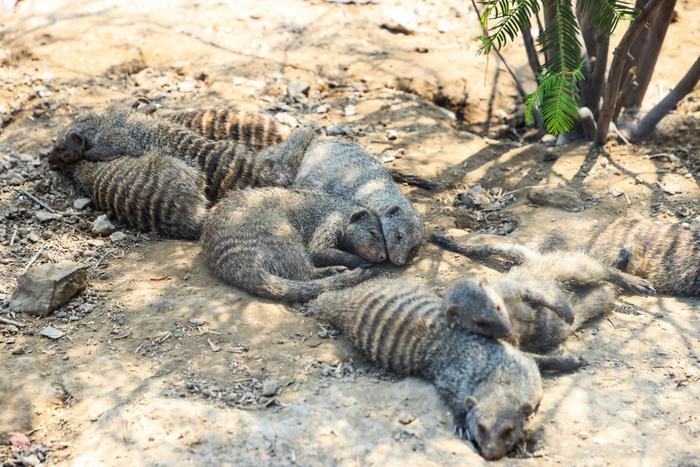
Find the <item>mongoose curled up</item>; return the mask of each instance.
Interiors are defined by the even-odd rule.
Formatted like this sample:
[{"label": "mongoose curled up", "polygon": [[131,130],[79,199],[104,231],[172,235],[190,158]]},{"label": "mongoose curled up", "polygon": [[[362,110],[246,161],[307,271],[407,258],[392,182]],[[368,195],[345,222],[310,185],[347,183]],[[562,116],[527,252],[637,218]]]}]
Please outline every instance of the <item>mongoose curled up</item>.
[{"label": "mongoose curled up", "polygon": [[207,197],[213,201],[218,200],[226,191],[253,186],[286,185],[291,183],[295,173],[285,173],[284,168],[288,159],[295,159],[304,152],[316,134],[311,130],[300,130],[293,132],[287,140],[277,145],[271,146],[262,151],[254,151],[249,147],[229,141],[211,141],[184,127],[139,113],[119,110],[109,110],[101,114],[92,114],[77,120],[64,132],[49,155],[48,160],[53,167],[62,167],[79,160],[102,161],[125,156],[141,156],[150,149],[191,162],[198,167],[204,176],[207,184]]},{"label": "mongoose curled up", "polygon": [[361,267],[367,263],[385,261],[386,253],[379,222],[375,215],[366,209],[313,190],[273,188],[262,188],[230,192],[213,210],[204,228],[202,236],[202,250],[208,266],[226,282],[244,289],[256,295],[293,302],[306,301],[325,291],[357,284],[374,274],[372,270]]},{"label": "mongoose curled up", "polygon": [[460,327],[450,326],[445,318],[441,300],[427,288],[417,284],[380,278],[347,289],[325,293],[310,303],[311,312],[320,320],[329,322],[343,332],[349,340],[373,362],[400,375],[415,374],[432,381],[445,401],[454,412],[456,432],[472,440],[486,459],[493,460],[504,456],[525,437],[525,421],[538,408],[543,392],[540,374],[533,360],[507,343],[472,333]]},{"label": "mongoose curled up", "polygon": [[153,231],[172,238],[193,239],[199,238],[207,213],[207,200],[204,194],[204,180],[196,170],[179,160],[156,153],[148,153],[141,158],[133,158],[125,157],[106,162],[79,161],[69,167],[69,171],[73,177],[91,198],[97,207],[125,224],[143,231]]},{"label": "mongoose curled up", "polygon": [[[504,275],[488,284],[465,280],[455,282],[445,297],[445,306],[449,310],[448,317],[462,327],[488,336],[504,338],[527,351],[544,352],[555,348],[587,321],[612,310],[618,294],[613,284],[620,286],[627,291],[646,295],[654,293],[654,289],[646,280],[626,274],[604,265],[581,252],[567,252],[540,254],[519,245],[514,245],[517,254],[526,254],[525,263],[512,268]],[[474,300],[475,296],[498,297],[487,304]],[[507,252],[509,245],[489,246],[494,255],[500,247]]]},{"label": "mongoose curled up", "polygon": [[542,245],[543,250],[580,249],[606,264],[612,264],[624,271],[647,279],[660,294],[684,296],[700,296],[700,228],[688,229],[677,223],[654,221],[635,216],[620,218],[611,223],[597,226],[586,234],[575,236],[565,232],[554,232]]}]

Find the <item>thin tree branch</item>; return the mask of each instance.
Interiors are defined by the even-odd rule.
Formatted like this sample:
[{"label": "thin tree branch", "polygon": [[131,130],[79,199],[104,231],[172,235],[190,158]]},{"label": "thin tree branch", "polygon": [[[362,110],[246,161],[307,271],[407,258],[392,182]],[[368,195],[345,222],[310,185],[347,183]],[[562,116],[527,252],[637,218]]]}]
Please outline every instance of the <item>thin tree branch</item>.
[{"label": "thin tree branch", "polygon": [[525,28],[521,27],[521,31],[525,47],[529,65],[531,69],[536,81],[537,74],[540,69],[540,64],[535,44],[529,28]]},{"label": "thin tree branch", "polygon": [[640,11],[635,19],[629,26],[623,37],[613,53],[613,57],[604,93],[603,105],[598,119],[597,126],[596,144],[601,145],[605,143],[609,129],[609,127],[615,107],[623,69],[630,48],[639,34],[652,16],[666,0],[650,0]]},{"label": "thin tree branch", "polygon": [[637,60],[636,71],[636,83],[631,88],[622,104],[626,108],[626,113],[630,112],[632,114],[636,113],[640,108],[650,82],[669,26],[671,22],[673,12],[676,4],[676,0],[667,0],[659,9],[654,18],[650,28],[646,32],[647,37],[644,49]]},{"label": "thin tree branch", "polygon": [[[631,47],[623,69],[622,77],[627,77],[631,69],[636,66],[639,58],[642,54],[646,45],[646,42],[648,38],[649,28],[644,28],[639,35]],[[649,0],[635,0],[635,10],[640,11]]]},{"label": "thin tree branch", "polygon": [[638,125],[632,129],[630,137],[632,141],[640,140],[652,132],[660,120],[666,116],[678,103],[682,99],[694,89],[700,79],[700,56],[685,75],[669,93],[641,119]]},{"label": "thin tree branch", "polygon": [[[527,94],[525,91],[523,86],[498,49],[494,47],[493,49],[511,76],[515,83],[518,91],[522,99],[524,100]],[[481,14],[478,8],[475,0],[471,0],[476,15],[480,24],[481,24]],[[482,25],[482,28],[484,35],[487,35],[488,33],[487,29]]]},{"label": "thin tree branch", "polygon": [[600,100],[603,88],[607,63],[609,47],[609,36],[605,34],[585,15],[581,14],[580,10],[577,6],[577,15],[581,26],[581,30],[587,52],[588,59],[587,76],[582,86],[581,103],[581,107],[587,107],[593,114],[594,118],[598,116],[600,107]]}]

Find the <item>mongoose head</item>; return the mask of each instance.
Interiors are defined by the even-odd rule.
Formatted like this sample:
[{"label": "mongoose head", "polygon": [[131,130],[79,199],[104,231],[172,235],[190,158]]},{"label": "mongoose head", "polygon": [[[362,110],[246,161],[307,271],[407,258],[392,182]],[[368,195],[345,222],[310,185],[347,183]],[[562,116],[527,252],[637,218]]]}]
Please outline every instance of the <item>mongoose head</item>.
[{"label": "mongoose head", "polygon": [[372,263],[376,263],[381,262],[387,259],[387,253],[379,221],[375,215],[364,208],[360,208],[351,215],[349,223],[341,243],[344,249],[359,256],[364,259]]},{"label": "mongoose head", "polygon": [[513,333],[513,329],[508,311],[502,298],[495,290],[486,284],[467,279],[463,279],[454,283],[448,291],[443,300],[443,310],[448,321],[467,330],[490,337],[499,338],[510,337]]},{"label": "mongoose head", "polygon": [[518,444],[524,440],[526,435],[525,424],[528,417],[537,411],[540,401],[538,397],[534,402],[520,401],[516,394],[502,386],[491,387],[487,391],[483,391],[479,397],[467,397],[465,404],[467,413],[466,418],[466,427],[469,438],[475,445],[483,457],[488,460],[494,460],[501,459]]},{"label": "mongoose head", "polygon": [[84,130],[81,127],[81,120],[77,120],[74,124],[70,125],[58,139],[55,145],[49,153],[47,159],[50,166],[55,169],[63,168],[75,162],[84,158],[85,151],[89,148],[89,142]]},{"label": "mongoose head", "polygon": [[389,259],[394,264],[399,265],[403,265],[409,262],[416,254],[423,237],[424,231],[424,223],[419,213],[411,205],[405,206],[393,205],[386,209],[380,216],[382,227]]},{"label": "mongoose head", "polygon": [[313,129],[309,128],[301,128],[293,131],[286,140],[263,150],[257,155],[258,163],[258,183],[262,185],[285,186],[291,185],[295,178],[304,153],[316,135]]}]

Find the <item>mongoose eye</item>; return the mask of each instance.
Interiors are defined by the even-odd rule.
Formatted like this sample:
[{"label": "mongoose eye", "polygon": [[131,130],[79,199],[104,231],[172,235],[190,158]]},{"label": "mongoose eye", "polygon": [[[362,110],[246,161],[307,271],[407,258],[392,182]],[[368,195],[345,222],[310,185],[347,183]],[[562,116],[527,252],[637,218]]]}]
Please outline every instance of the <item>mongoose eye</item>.
[{"label": "mongoose eye", "polygon": [[483,424],[479,423],[477,428],[478,428],[479,433],[480,437],[484,437],[487,433],[487,429],[486,428]]},{"label": "mongoose eye", "polygon": [[399,232],[397,232],[395,236],[396,241],[397,241],[401,242],[399,241],[403,240],[403,234]]},{"label": "mongoose eye", "polygon": [[496,310],[500,312],[501,310],[501,309],[500,305],[497,305],[496,308]]},{"label": "mongoose eye", "polygon": [[371,234],[373,238],[378,239],[379,237],[379,235],[377,231],[372,230],[371,232],[370,230],[370,234]]},{"label": "mongoose eye", "polygon": [[514,431],[512,427],[506,427],[501,433],[501,437],[502,439],[506,439],[510,437],[513,433],[513,431]]}]

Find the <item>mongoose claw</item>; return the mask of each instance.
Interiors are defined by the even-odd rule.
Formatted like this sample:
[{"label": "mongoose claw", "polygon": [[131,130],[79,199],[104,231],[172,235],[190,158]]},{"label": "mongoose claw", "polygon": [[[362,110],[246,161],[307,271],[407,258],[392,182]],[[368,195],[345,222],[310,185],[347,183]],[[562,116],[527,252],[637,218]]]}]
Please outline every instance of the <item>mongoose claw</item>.
[{"label": "mongoose claw", "polygon": [[639,278],[635,278],[636,282],[630,283],[630,290],[641,295],[649,296],[652,295],[656,295],[656,291],[652,284],[648,281],[644,279]]},{"label": "mongoose claw", "polygon": [[348,268],[345,266],[332,266],[327,269],[333,274],[333,275],[342,273],[348,271]]}]

